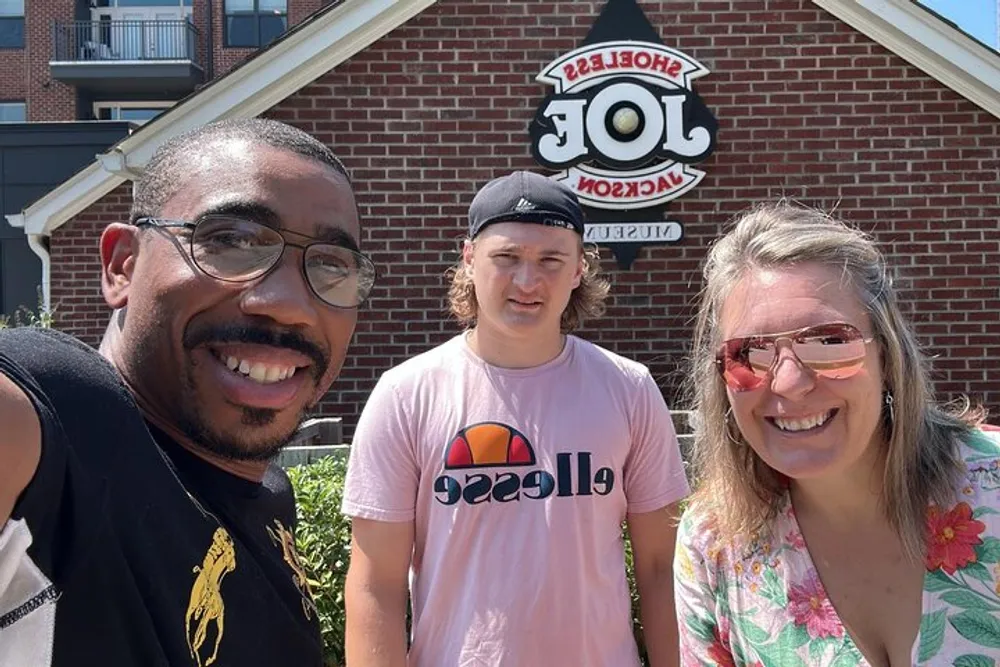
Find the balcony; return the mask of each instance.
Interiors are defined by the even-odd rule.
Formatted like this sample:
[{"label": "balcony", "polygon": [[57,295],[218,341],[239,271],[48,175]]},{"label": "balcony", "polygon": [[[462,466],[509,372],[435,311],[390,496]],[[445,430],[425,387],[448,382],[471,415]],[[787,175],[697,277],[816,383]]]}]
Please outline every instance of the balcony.
[{"label": "balcony", "polygon": [[192,91],[204,78],[201,62],[200,38],[197,28],[186,20],[93,20],[54,23],[53,48],[50,69],[53,78],[68,84],[80,87],[99,96],[125,96],[132,100],[137,95],[150,95],[175,99]]}]

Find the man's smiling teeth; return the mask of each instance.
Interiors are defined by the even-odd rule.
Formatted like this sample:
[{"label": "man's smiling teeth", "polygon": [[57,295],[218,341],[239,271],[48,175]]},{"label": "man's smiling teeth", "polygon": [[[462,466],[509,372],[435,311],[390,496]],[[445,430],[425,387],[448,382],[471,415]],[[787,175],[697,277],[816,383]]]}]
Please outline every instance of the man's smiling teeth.
[{"label": "man's smiling teeth", "polygon": [[228,368],[233,371],[243,374],[260,383],[265,384],[272,383],[284,380],[292,376],[296,370],[296,366],[284,367],[257,362],[252,363],[232,356],[228,356],[225,362]]},{"label": "man's smiling teeth", "polygon": [[830,411],[809,417],[794,419],[787,419],[774,417],[773,421],[778,428],[784,431],[794,432],[812,429],[824,424],[830,419],[834,411]]}]

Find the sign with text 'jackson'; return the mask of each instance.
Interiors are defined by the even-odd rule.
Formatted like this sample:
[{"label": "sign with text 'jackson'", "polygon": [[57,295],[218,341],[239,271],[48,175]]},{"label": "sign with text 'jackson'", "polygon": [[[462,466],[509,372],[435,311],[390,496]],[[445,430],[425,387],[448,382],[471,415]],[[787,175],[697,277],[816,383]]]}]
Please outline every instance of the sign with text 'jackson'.
[{"label": "sign with text 'jackson'", "polygon": [[575,191],[588,214],[587,240],[611,247],[622,264],[629,265],[642,245],[676,242],[684,235],[678,222],[664,220],[665,204],[696,187],[706,173],[691,166],[706,159],[714,150],[717,121],[694,90],[692,81],[709,73],[707,68],[689,55],[664,45],[635,0],[609,0],[581,47],[552,60],[536,78],[554,89],[539,106],[529,130],[534,158],[540,165],[558,172],[554,177]]}]

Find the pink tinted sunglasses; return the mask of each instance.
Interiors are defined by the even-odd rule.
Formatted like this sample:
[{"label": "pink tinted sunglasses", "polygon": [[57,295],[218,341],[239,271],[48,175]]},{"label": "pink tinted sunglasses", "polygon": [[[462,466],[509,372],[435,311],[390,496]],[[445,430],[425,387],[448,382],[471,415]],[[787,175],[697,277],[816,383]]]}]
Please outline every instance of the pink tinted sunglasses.
[{"label": "pink tinted sunglasses", "polygon": [[846,379],[858,373],[864,365],[866,346],[874,338],[865,338],[863,333],[854,325],[843,323],[827,323],[782,333],[754,335],[729,339],[723,342],[716,355],[717,368],[728,386],[735,391],[749,391],[761,387],[769,377],[778,358],[778,341],[789,341],[793,353],[800,363],[821,377],[832,379]]}]

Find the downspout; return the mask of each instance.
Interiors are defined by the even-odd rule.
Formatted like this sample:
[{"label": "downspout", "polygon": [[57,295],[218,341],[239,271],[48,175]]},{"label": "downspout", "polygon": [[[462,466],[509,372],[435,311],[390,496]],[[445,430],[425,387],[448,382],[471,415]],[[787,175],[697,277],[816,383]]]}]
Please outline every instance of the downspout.
[{"label": "downspout", "polygon": [[51,313],[51,265],[50,254],[45,241],[47,234],[33,234],[27,233],[23,213],[5,215],[7,222],[11,227],[25,229],[28,245],[41,261],[42,267],[41,285],[42,289],[42,301],[40,305],[44,312]]},{"label": "downspout", "polygon": [[41,234],[27,234],[28,245],[34,253],[40,258],[42,266],[42,278],[41,282],[42,290],[42,302],[41,306],[44,313],[51,313],[51,303],[50,284],[51,266],[50,253],[46,247],[43,239],[48,238]]}]

